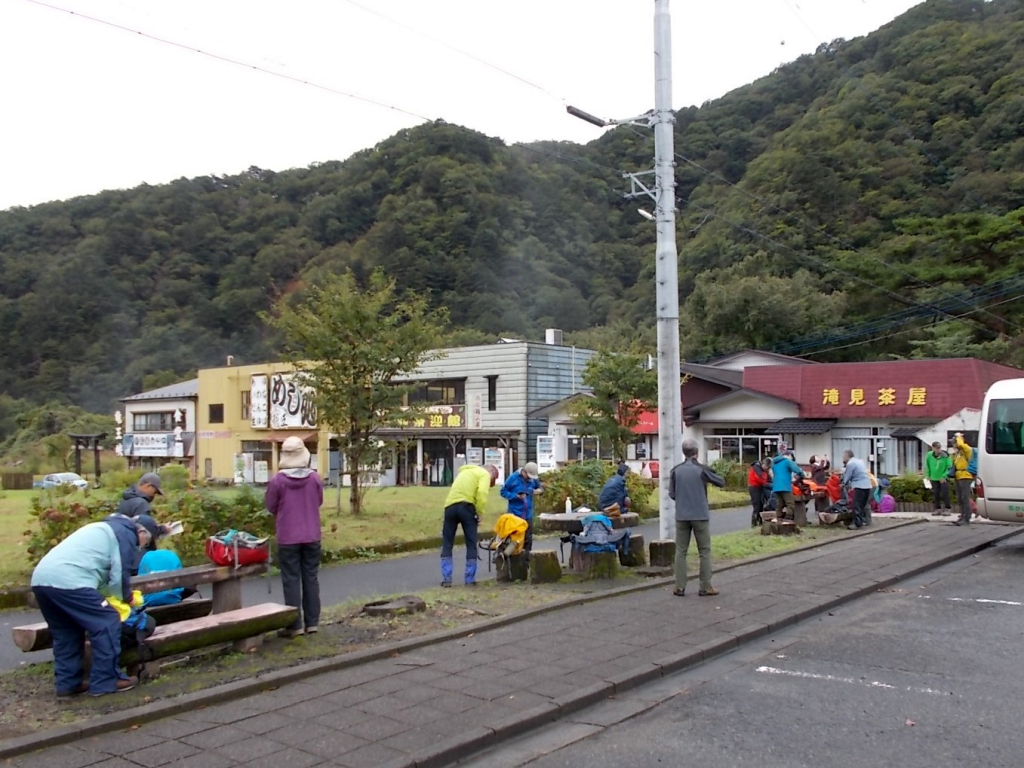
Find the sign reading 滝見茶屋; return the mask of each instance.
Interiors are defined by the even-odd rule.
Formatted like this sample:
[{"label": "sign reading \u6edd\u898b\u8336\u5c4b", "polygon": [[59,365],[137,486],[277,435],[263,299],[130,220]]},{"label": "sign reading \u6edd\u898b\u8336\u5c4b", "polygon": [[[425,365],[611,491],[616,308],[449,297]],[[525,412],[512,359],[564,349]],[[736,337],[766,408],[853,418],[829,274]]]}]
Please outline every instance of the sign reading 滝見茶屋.
[{"label": "sign reading \u6edd\u898b\u8336\u5c4b", "polygon": [[862,407],[870,405],[881,407],[895,406],[899,404],[915,407],[927,406],[927,387],[922,386],[918,387],[912,386],[899,388],[886,386],[875,389],[827,387],[822,389],[822,406],[847,406]]}]

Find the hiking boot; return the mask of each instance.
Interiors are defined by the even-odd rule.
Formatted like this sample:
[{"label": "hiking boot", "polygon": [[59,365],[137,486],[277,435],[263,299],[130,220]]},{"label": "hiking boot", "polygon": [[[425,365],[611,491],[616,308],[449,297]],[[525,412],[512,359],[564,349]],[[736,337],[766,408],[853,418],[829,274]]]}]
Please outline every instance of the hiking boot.
[{"label": "hiking boot", "polygon": [[452,582],[450,581],[442,581],[440,585],[443,588],[451,588],[452,586]]},{"label": "hiking boot", "polygon": [[88,684],[84,682],[74,688],[69,690],[57,691],[56,695],[59,698],[68,698],[82,695],[88,691]]},{"label": "hiking boot", "polygon": [[685,590],[676,589],[672,592],[674,596],[681,597],[685,596]]},{"label": "hiking boot", "polygon": [[296,629],[292,628],[286,628],[278,631],[278,636],[287,639],[291,639],[304,634],[304,630],[301,628]]},{"label": "hiking boot", "polygon": [[318,626],[314,625],[305,628],[305,634],[314,634],[318,632]]},{"label": "hiking boot", "polygon": [[710,587],[706,589],[701,589],[698,593],[699,596],[717,596],[721,593],[714,587]]},{"label": "hiking boot", "polygon": [[126,679],[119,679],[117,682],[116,690],[107,692],[91,692],[89,696],[98,697],[106,695],[110,693],[118,693],[132,690],[138,683],[138,677],[133,676]]},{"label": "hiking boot", "polygon": [[951,510],[936,510],[934,513],[936,516],[945,517],[951,516]]}]

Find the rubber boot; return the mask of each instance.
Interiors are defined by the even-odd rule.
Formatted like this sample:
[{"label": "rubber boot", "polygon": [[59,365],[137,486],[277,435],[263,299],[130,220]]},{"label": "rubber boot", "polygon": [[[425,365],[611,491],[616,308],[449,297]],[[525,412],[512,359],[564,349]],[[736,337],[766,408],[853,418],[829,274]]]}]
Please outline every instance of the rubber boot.
[{"label": "rubber boot", "polygon": [[452,583],[453,569],[453,557],[441,557],[441,572],[442,578],[441,587],[450,587]]},{"label": "rubber boot", "polygon": [[464,580],[466,585],[470,585],[475,584],[477,568],[477,559],[467,559],[465,567]]}]

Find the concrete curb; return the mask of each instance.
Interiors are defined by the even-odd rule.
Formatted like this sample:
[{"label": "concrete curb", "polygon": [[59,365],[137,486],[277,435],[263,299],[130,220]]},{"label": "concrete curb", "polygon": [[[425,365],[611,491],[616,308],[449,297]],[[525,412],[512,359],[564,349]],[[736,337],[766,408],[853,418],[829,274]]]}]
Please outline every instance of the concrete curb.
[{"label": "concrete curb", "polygon": [[[95,718],[84,722],[6,740],[0,744],[0,760],[157,720],[266,691],[322,673],[349,668],[473,634],[503,627],[525,619],[618,596],[649,590],[672,584],[674,578],[654,578],[645,583],[617,588],[598,593],[578,596],[484,620],[464,627],[392,643],[274,671],[252,678],[219,685],[211,688]],[[586,688],[558,700],[558,717],[577,711],[621,690],[655,679],[665,674],[666,662],[673,672],[690,665],[672,656],[653,665],[646,665],[635,673],[618,676],[597,690]],[[924,522],[920,520],[905,520],[886,528],[852,532],[846,537],[824,542],[818,542],[723,565],[716,573],[840,543],[861,536],[875,535]],[[758,626],[757,630],[764,634],[784,625]],[[511,717],[536,716],[534,709]],[[732,637],[731,645],[716,652],[721,653],[736,646],[736,638]],[[488,743],[494,744],[494,731],[488,729]],[[414,765],[441,765],[445,763],[423,762]],[[801,616],[788,623],[793,623],[807,617]],[[756,636],[748,633],[744,642]],[[474,733],[465,734],[466,738],[478,735]],[[1014,531],[1002,539],[1023,531]],[[410,768],[414,763],[401,763]],[[523,726],[516,720],[516,729]],[[516,732],[509,724],[509,733]]]}]

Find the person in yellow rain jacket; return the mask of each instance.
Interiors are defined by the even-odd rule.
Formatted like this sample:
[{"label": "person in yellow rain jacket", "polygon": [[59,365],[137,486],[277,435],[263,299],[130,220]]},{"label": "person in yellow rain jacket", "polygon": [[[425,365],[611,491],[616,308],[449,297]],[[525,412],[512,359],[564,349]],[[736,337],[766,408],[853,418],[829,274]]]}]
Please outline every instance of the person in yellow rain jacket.
[{"label": "person in yellow rain jacket", "polygon": [[442,588],[452,586],[453,566],[453,549],[458,525],[462,526],[467,551],[464,577],[465,585],[475,584],[477,565],[477,534],[480,517],[485,508],[489,494],[498,477],[498,469],[494,466],[465,465],[461,468],[452,485],[445,503],[441,555]]},{"label": "person in yellow rain jacket", "polygon": [[971,495],[974,478],[968,470],[973,454],[973,448],[965,442],[961,433],[956,433],[953,443],[955,450],[952,457],[956,496],[960,511],[960,518],[952,523],[956,525],[969,525],[972,516]]}]

